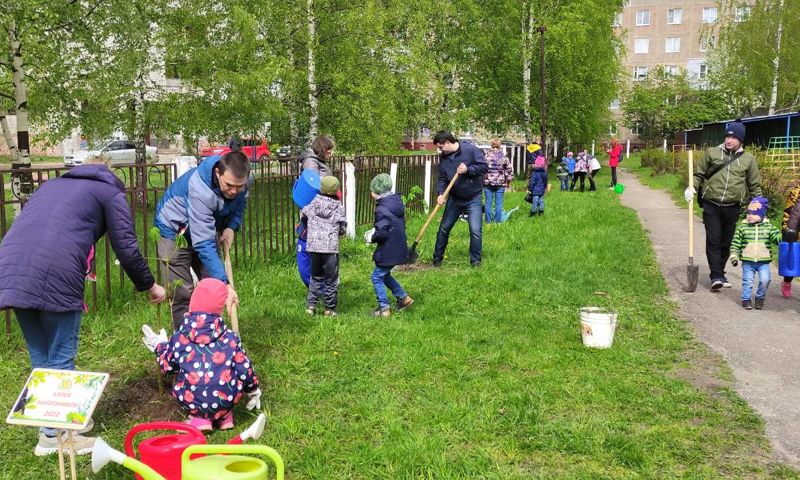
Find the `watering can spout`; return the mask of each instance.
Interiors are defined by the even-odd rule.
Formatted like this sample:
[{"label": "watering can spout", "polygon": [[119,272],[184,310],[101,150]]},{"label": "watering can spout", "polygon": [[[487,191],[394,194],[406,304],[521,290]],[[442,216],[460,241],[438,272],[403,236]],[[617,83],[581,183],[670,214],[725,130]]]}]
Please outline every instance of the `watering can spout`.
[{"label": "watering can spout", "polygon": [[95,442],[94,448],[92,454],[92,469],[94,473],[98,473],[102,468],[110,462],[117,463],[138,474],[145,480],[166,480],[151,468],[135,459],[127,456],[123,453],[110,447],[102,438],[98,437]]}]

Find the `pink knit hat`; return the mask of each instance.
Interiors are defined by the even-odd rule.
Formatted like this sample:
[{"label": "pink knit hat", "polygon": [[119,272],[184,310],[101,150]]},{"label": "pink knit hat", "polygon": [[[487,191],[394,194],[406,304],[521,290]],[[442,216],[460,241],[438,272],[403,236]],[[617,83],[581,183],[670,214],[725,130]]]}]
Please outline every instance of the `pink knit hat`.
[{"label": "pink knit hat", "polygon": [[542,155],[535,160],[534,167],[537,168],[545,168],[546,162],[545,158]]},{"label": "pink knit hat", "polygon": [[208,313],[221,314],[226,302],[228,293],[226,284],[219,280],[214,278],[207,278],[200,281],[194,289],[189,306],[189,312],[204,312]]}]

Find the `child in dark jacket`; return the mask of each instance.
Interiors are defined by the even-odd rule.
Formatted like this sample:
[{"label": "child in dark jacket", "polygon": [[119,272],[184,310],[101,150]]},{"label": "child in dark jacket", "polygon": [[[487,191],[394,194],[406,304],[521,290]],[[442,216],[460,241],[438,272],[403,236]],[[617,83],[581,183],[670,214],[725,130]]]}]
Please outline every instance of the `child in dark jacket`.
[{"label": "child in dark jacket", "polygon": [[172,395],[189,414],[187,423],[205,432],[212,431],[212,422],[216,422],[218,428],[224,430],[233,428],[234,423],[232,410],[244,394],[248,397],[246,409],[260,408],[261,393],[258,379],[250,360],[241,346],[241,341],[237,334],[227,328],[221,314],[227,298],[227,286],[221,281],[210,277],[199,281],[190,299],[189,310],[178,330],[168,340],[163,329],[157,335],[147,324],[142,327],[145,346],[156,354],[162,373],[176,373]]},{"label": "child in dark jacket", "polygon": [[530,178],[528,186],[528,191],[532,197],[531,208],[529,216],[543,215],[544,211],[544,196],[547,190],[547,183],[548,181],[546,168],[547,168],[546,162],[544,157],[540,157],[536,159],[533,171]]},{"label": "child in dark jacket", "polygon": [[372,313],[376,316],[389,317],[391,313],[386,287],[390,289],[396,300],[396,310],[400,311],[412,304],[414,300],[408,295],[400,284],[390,273],[395,266],[406,262],[408,255],[407,239],[405,228],[405,208],[399,195],[391,193],[392,181],[389,175],[383,173],[376,176],[372,181],[370,187],[371,195],[376,201],[374,228],[365,233],[365,239],[366,243],[377,243],[378,247],[373,255],[375,266],[371,277],[378,303],[378,308]]},{"label": "child in dark jacket", "polygon": [[322,298],[325,307],[324,316],[336,316],[336,309],[338,302],[339,264],[339,237],[345,234],[346,222],[343,204],[338,200],[339,182],[335,176],[326,176],[321,179],[320,193],[305,207],[301,211],[301,218],[307,219],[308,228],[306,249],[311,258],[311,279],[307,295],[306,312],[310,315],[314,314],[318,301]]}]

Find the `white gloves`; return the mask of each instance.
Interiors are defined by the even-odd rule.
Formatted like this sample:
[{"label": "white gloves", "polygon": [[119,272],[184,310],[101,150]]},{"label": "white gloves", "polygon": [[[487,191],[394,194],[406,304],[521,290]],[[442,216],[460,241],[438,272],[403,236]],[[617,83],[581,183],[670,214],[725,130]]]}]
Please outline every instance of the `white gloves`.
[{"label": "white gloves", "polygon": [[146,347],[152,352],[154,352],[158,344],[168,342],[168,338],[165,331],[163,327],[157,335],[148,324],[142,325],[142,331],[144,335],[142,338],[142,340]]},{"label": "white gloves", "polygon": [[262,393],[259,387],[257,389],[249,393],[246,393],[247,399],[246,407],[248,409],[246,410],[261,409],[261,400],[260,400]]},{"label": "white gloves", "polygon": [[373,243],[372,242],[372,238],[375,232],[375,229],[373,228],[364,233],[364,239],[367,244]]},{"label": "white gloves", "polygon": [[684,193],[684,197],[687,202],[691,202],[693,198],[696,193],[696,191],[693,187],[689,186],[685,189]]}]

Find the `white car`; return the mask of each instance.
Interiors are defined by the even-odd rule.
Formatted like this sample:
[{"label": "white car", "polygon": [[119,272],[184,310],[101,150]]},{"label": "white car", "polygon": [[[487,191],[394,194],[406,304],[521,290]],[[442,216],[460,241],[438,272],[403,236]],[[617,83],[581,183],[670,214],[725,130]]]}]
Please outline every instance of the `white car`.
[{"label": "white car", "polygon": [[[103,147],[97,150],[79,150],[64,156],[64,166],[71,167],[81,165],[86,161],[93,156],[102,154],[108,156],[110,164],[130,164],[135,163],[135,146],[132,142],[125,140],[115,140],[108,143]],[[157,158],[157,147],[146,146],[146,157],[148,162],[155,162]]]}]

